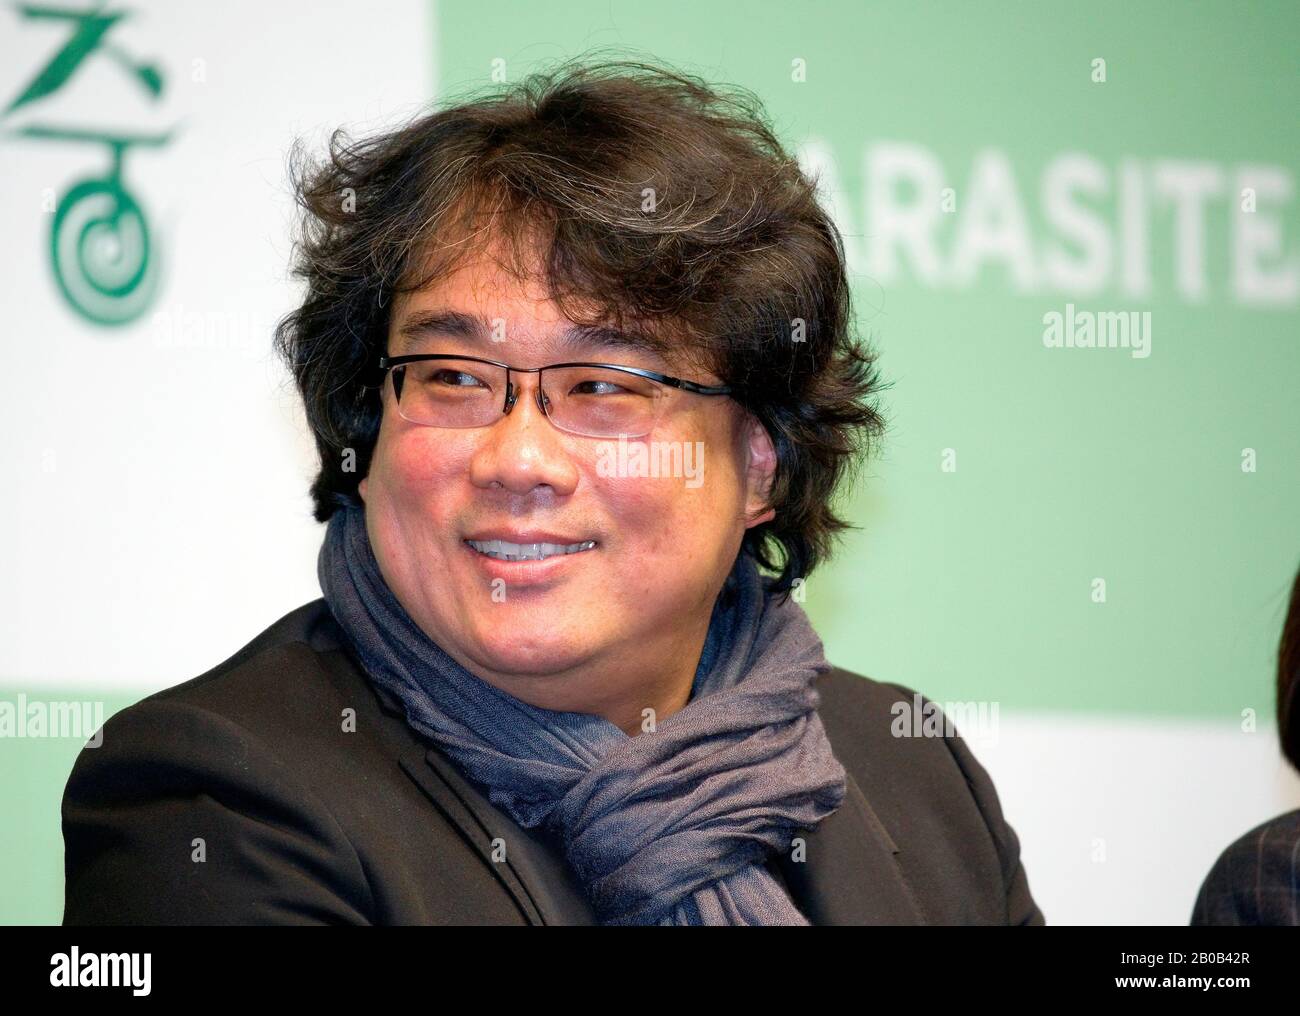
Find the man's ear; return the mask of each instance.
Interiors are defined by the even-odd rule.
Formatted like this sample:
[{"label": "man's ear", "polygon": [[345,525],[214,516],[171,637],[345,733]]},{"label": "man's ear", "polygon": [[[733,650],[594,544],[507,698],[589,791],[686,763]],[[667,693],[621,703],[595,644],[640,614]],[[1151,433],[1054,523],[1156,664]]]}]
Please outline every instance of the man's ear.
[{"label": "man's ear", "polygon": [[366,498],[366,491],[368,480],[368,475],[361,479],[358,485],[358,492],[364,504]]},{"label": "man's ear", "polygon": [[768,431],[756,417],[747,413],[746,417],[748,458],[746,516],[746,529],[750,528],[775,518],[775,510],[767,505],[774,480],[777,462],[777,456]]}]

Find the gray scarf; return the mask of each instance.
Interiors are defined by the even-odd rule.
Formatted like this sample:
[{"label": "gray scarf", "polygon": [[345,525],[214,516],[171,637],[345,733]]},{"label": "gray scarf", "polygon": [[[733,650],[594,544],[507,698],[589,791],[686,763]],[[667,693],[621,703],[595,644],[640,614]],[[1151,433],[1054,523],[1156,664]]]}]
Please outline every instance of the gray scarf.
[{"label": "gray scarf", "polygon": [[778,603],[750,557],[742,552],[715,607],[687,706],[634,738],[602,716],[535,708],[464,670],[414,623],[383,579],[368,538],[363,507],[339,508],[330,520],[317,565],[326,602],[371,679],[401,699],[409,722],[523,827],[541,825],[555,833],[602,923],[682,925],[807,925],[807,921],[763,864],[769,852],[788,851],[797,829],[810,829],[841,806],[846,778],[816,713],[815,677],[829,669],[820,640],[797,602]]}]

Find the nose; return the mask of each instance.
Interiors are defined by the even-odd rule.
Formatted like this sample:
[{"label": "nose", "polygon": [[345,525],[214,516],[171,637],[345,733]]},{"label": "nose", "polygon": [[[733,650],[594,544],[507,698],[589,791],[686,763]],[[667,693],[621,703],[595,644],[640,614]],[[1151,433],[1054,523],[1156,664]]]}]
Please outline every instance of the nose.
[{"label": "nose", "polygon": [[495,482],[515,494],[527,494],[539,487],[549,487],[556,496],[570,495],[577,486],[578,470],[569,449],[570,438],[553,426],[541,407],[538,389],[538,375],[512,372],[510,378],[516,389],[516,398],[510,411],[482,430],[483,439],[470,460],[471,480],[477,487],[490,488]]}]

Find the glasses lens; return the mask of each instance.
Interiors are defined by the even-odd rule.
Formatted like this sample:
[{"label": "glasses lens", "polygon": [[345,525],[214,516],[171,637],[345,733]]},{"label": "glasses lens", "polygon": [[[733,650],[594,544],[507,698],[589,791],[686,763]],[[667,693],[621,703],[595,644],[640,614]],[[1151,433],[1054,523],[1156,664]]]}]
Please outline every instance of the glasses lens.
[{"label": "glasses lens", "polygon": [[567,367],[548,369],[543,376],[549,415],[557,427],[576,434],[600,438],[641,437],[653,431],[666,391],[658,383],[631,373],[606,368]]},{"label": "glasses lens", "polygon": [[416,362],[395,367],[395,385],[400,381],[398,404],[400,414],[409,421],[425,425],[452,428],[478,427],[491,423],[501,415],[505,394],[505,373],[503,369],[477,361],[448,359]]}]

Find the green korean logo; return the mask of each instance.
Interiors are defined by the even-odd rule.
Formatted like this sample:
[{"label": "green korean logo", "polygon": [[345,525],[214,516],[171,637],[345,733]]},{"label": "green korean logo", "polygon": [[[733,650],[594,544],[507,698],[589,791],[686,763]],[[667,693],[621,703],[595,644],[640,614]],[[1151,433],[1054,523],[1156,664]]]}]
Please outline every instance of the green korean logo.
[{"label": "green korean logo", "polygon": [[[171,132],[155,135],[108,132],[82,126],[30,124],[4,133],[7,138],[96,145],[106,157],[103,168],[69,182],[53,210],[48,248],[55,283],[67,305],[87,321],[102,326],[121,326],[138,318],[153,301],[159,276],[158,243],[151,235],[147,214],[125,179],[126,156],[135,149],[162,146],[171,139]],[[18,5],[18,11],[25,21],[65,21],[70,31],[68,39],[0,115],[4,119],[61,91],[91,56],[112,60],[153,103],[162,97],[164,86],[163,74],[155,64],[137,61],[106,37],[128,13]]]}]

